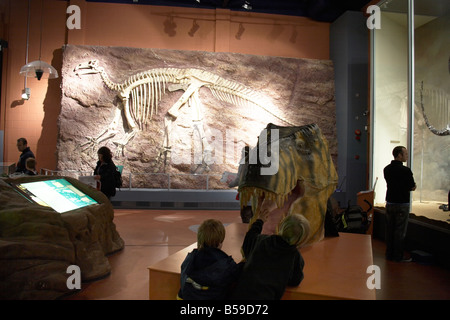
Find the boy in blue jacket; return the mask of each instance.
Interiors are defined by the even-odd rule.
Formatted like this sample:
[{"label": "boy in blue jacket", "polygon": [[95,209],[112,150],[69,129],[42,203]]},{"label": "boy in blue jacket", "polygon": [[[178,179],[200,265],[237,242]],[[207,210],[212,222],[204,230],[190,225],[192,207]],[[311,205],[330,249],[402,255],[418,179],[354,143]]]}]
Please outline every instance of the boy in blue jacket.
[{"label": "boy in blue jacket", "polygon": [[208,219],[203,222],[198,229],[197,238],[197,248],[188,254],[181,266],[181,286],[177,298],[187,300],[223,300],[227,298],[231,288],[240,275],[241,268],[241,264],[236,264],[232,257],[223,252],[221,249],[225,236],[225,229],[223,225],[220,221],[213,219]]}]

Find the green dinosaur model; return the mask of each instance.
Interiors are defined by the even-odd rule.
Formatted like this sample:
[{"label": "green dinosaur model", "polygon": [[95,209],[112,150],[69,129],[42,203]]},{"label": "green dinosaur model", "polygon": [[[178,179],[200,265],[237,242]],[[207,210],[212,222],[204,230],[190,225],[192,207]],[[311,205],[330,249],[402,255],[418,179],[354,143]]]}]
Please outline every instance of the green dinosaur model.
[{"label": "green dinosaur model", "polygon": [[310,225],[310,233],[303,245],[311,244],[324,238],[324,223],[328,199],[335,190],[338,179],[337,173],[329,152],[328,143],[318,126],[314,124],[297,127],[283,127],[272,124],[268,124],[258,138],[258,145],[250,150],[248,162],[242,164],[238,190],[240,195],[241,207],[245,206],[250,200],[254,214],[250,223],[257,219],[261,208],[269,208],[270,212],[269,217],[264,225],[263,233],[271,234],[276,232],[280,220],[286,215],[293,213],[299,213],[306,217]]}]

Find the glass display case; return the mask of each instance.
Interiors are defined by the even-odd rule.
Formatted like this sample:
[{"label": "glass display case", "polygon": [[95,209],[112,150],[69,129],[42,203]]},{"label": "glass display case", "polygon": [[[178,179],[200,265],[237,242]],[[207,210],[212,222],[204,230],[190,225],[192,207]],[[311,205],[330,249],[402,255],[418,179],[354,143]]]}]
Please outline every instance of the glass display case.
[{"label": "glass display case", "polygon": [[[371,148],[371,184],[375,186],[375,204],[380,207],[385,205],[386,183],[383,176],[383,168],[393,159],[392,151],[395,146],[402,145],[408,148],[410,156],[407,165],[412,169],[417,186],[412,197],[412,212],[419,215],[424,211],[433,211],[438,217],[441,204],[448,204],[448,196],[450,188],[450,22],[450,2],[446,0],[390,0],[380,1],[377,5],[380,9],[380,29],[371,30],[372,71],[371,76],[371,131],[372,135]],[[448,214],[444,214],[443,220],[449,219]]]},{"label": "glass display case", "polygon": [[0,172],[1,176],[8,176],[13,173],[15,172],[16,168],[15,163],[13,162],[0,162]]}]

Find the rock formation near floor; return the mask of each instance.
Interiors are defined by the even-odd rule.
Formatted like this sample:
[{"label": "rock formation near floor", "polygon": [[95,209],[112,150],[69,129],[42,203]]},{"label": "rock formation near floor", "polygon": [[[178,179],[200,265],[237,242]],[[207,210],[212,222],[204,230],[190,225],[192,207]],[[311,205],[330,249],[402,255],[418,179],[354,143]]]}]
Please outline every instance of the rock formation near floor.
[{"label": "rock formation near floor", "polygon": [[82,281],[92,280],[108,275],[112,269],[106,256],[124,248],[124,243],[117,231],[113,221],[114,213],[112,205],[102,193],[70,177],[65,178],[74,186],[100,203],[60,214],[52,209],[30,202],[11,187],[10,182],[20,183],[54,179],[50,176],[25,176],[16,178],[0,178],[0,299],[56,299],[66,294],[70,294],[73,289],[68,289],[67,282],[72,273],[67,273],[67,269],[71,264],[80,267]]}]

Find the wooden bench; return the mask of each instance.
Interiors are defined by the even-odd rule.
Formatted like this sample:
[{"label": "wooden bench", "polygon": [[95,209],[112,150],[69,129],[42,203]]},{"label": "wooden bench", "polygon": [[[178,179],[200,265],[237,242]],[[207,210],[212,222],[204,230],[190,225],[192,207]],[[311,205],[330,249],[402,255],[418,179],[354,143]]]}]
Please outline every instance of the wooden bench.
[{"label": "wooden bench", "polygon": [[[288,287],[283,297],[284,300],[321,299],[352,299],[375,300],[375,289],[368,289],[366,282],[373,273],[367,273],[367,268],[373,264],[371,240],[371,235],[341,233],[339,237],[327,238],[310,246],[301,249],[301,253],[305,261],[304,274],[305,278],[298,287]],[[149,267],[149,299],[154,300],[170,300],[175,299],[180,287],[180,267],[187,254],[197,247],[196,242],[184,249]],[[226,235],[222,250],[233,257],[238,263],[242,258],[240,250],[245,234],[248,229],[248,224],[235,223],[226,226]]]}]

